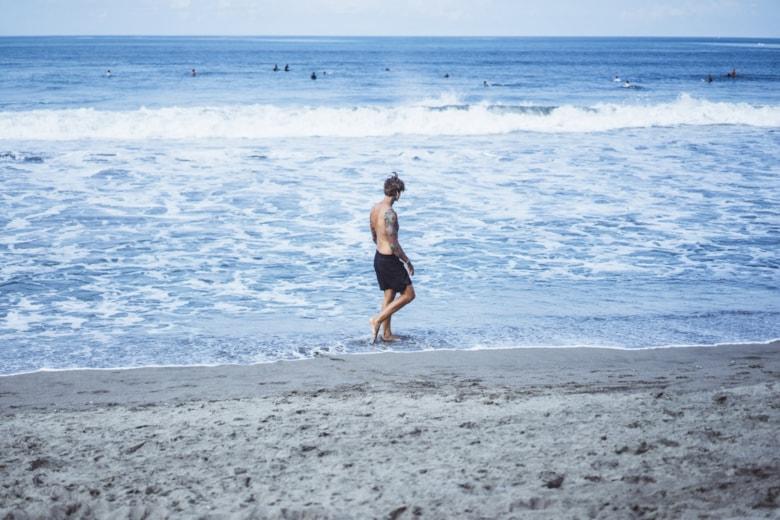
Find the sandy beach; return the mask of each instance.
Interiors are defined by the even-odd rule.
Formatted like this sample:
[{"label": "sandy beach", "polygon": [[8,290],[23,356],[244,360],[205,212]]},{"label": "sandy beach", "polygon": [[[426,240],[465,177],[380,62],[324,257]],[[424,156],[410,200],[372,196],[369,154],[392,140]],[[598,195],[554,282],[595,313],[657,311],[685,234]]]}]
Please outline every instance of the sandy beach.
[{"label": "sandy beach", "polygon": [[631,351],[587,348],[456,351],[319,357],[311,360],[245,366],[44,372],[0,378],[0,518],[613,518],[779,518],[780,506],[780,342],[768,344]]}]

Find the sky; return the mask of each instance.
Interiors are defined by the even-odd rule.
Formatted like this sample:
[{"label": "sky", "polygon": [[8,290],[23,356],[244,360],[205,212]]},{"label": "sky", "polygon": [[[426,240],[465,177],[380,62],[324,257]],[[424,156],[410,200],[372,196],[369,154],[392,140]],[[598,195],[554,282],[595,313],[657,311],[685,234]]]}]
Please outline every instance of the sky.
[{"label": "sky", "polygon": [[701,36],[730,37],[780,37],[780,0],[0,0],[0,36],[29,35],[316,35],[417,36]]}]

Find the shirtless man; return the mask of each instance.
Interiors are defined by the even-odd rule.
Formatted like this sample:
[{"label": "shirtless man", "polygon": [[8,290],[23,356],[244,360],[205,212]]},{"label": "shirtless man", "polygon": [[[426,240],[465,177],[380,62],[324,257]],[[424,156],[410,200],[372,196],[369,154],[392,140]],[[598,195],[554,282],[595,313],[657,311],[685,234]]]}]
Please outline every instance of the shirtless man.
[{"label": "shirtless man", "polygon": [[391,332],[391,318],[393,314],[412,301],[416,297],[410,276],[414,275],[414,269],[398,240],[399,225],[397,216],[392,206],[400,197],[405,188],[403,181],[395,173],[386,179],[384,186],[385,197],[372,208],[370,215],[370,228],[376,248],[374,266],[380,289],[384,292],[381,312],[369,320],[372,332],[371,343],[375,343],[380,328],[384,323],[383,341],[392,341],[399,339]]}]

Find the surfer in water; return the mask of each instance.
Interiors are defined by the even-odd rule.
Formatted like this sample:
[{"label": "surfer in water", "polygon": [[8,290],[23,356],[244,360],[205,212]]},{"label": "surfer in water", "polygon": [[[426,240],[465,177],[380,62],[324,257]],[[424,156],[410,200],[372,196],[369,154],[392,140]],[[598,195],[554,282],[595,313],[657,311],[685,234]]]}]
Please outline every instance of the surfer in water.
[{"label": "surfer in water", "polygon": [[414,267],[405,253],[398,240],[399,227],[397,215],[392,205],[398,201],[406,186],[395,172],[384,183],[384,198],[374,205],[370,213],[370,228],[373,240],[376,245],[376,251],[374,259],[374,267],[380,290],[384,293],[381,312],[370,319],[371,333],[371,344],[375,343],[381,327],[385,328],[381,339],[385,341],[394,341],[398,339],[391,331],[391,316],[414,299],[415,293],[411,278],[414,274]]}]

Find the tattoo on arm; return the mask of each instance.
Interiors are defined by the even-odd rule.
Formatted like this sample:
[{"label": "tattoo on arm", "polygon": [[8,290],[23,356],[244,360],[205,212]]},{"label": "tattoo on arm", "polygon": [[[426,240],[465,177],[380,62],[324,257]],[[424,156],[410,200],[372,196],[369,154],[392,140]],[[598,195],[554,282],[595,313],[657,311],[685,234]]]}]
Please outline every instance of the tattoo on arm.
[{"label": "tattoo on arm", "polygon": [[409,261],[398,240],[398,223],[396,214],[394,210],[388,209],[384,215],[385,231],[392,253],[404,261]]},{"label": "tattoo on arm", "polygon": [[395,253],[397,245],[397,228],[396,213],[391,209],[386,210],[384,215],[385,233],[392,251]]}]

